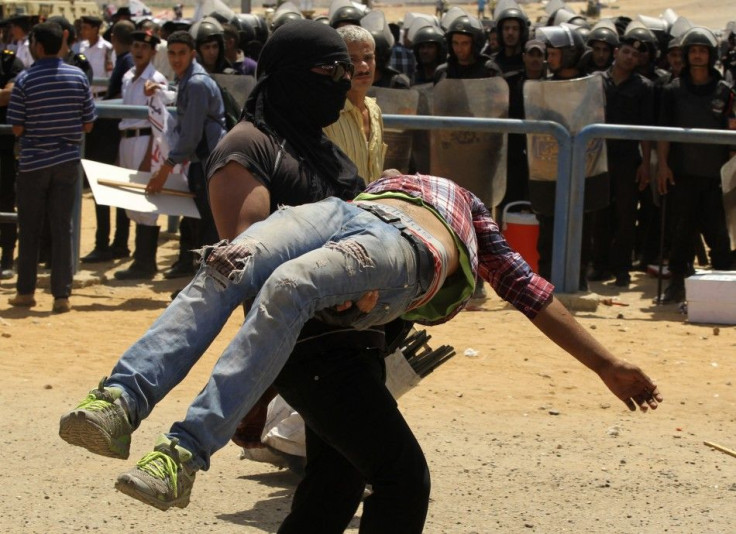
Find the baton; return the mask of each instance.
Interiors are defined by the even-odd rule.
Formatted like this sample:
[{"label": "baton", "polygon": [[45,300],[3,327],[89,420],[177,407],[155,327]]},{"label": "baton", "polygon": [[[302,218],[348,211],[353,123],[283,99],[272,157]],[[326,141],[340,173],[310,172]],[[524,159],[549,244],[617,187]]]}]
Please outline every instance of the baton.
[{"label": "baton", "polygon": [[[120,188],[128,188],[138,190],[146,190],[146,185],[128,182],[122,182],[117,180],[103,179],[98,179],[97,182],[101,185]],[[192,193],[168,188],[163,188],[159,193],[175,196],[193,198],[196,196]]]},{"label": "baton", "polygon": [[657,298],[656,303],[661,304],[663,270],[664,254],[665,230],[666,199],[668,197],[665,193],[660,196],[660,235],[658,264]]}]

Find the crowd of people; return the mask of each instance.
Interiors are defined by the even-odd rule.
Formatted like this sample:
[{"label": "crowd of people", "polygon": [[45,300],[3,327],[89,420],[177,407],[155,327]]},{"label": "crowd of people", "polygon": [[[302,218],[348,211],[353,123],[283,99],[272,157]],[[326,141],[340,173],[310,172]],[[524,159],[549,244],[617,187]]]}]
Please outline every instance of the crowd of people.
[{"label": "crowd of people", "polygon": [[[514,0],[497,3],[491,18],[479,7],[479,18],[457,7],[446,6],[435,16],[409,12],[402,21],[388,23],[381,12],[356,3],[335,0],[326,14],[315,19],[335,28],[346,25],[365,28],[372,35],[372,67],[358,72],[345,117],[328,128],[326,133],[357,165],[366,183],[378,179],[386,153],[380,109],[366,94],[369,87],[408,88],[450,79],[502,77],[509,85],[508,117],[524,118],[524,84],[530,80],[569,80],[596,74],[604,79],[607,123],[726,129],[734,125],[732,82],[736,73],[736,29],[730,23],[720,36],[670,12],[663,18],[621,16],[592,23],[563,5],[543,20],[532,22]],[[660,302],[684,301],[684,278],[694,272],[694,257],[716,269],[730,269],[734,259],[719,197],[719,171],[730,155],[726,146],[608,141],[607,147],[610,202],[604,209],[585,209],[579,290],[587,290],[589,281],[613,280],[617,287],[629,287],[632,269],[644,270],[664,258],[672,278]],[[154,36],[146,79],[156,76],[160,85],[179,84],[178,111],[187,121],[180,147],[175,147],[171,164],[192,161],[188,179],[203,218],[182,220],[179,257],[162,275],[167,278],[192,277],[198,265],[193,251],[216,237],[200,167],[224,132],[210,132],[201,146],[201,114],[185,112],[191,87],[200,85],[198,76],[174,73],[166,41],[171,32],[187,31],[193,39],[192,68],[199,73],[255,76],[259,52],[271,33],[286,23],[306,18],[292,2],[285,2],[267,17],[214,11],[193,24],[185,19],[158,21],[148,16],[132,20],[129,8],[120,8],[105,31],[103,18],[88,15],[72,22],[53,16],[64,32],[59,58],[85,71],[95,101],[122,98],[127,103],[145,104],[146,95],[139,89],[123,92],[125,75],[147,67],[135,64],[136,33],[147,32]],[[150,157],[144,152],[129,161],[129,147],[150,144],[151,132],[145,120],[96,119],[93,133],[85,136],[85,158],[147,171]],[[2,22],[5,49],[2,62],[0,108],[5,115],[16,77],[32,65],[32,17],[19,14]],[[83,263],[105,262],[129,257],[130,214],[116,207],[113,228],[109,206],[96,205],[95,247],[80,258]],[[118,279],[152,278],[158,271],[155,256],[159,236],[157,221],[150,217],[144,222],[137,221],[133,264],[115,274]],[[498,209],[513,201],[529,200],[529,165],[525,135],[508,135],[506,193]],[[11,136],[5,136],[0,153],[0,211],[14,211],[17,167]],[[534,205],[539,222],[539,273],[550,278],[554,218],[548,210]],[[0,225],[0,277],[13,278],[20,262],[22,243],[15,259],[16,226]],[[54,241],[46,223],[27,253],[52,267]],[[31,303],[35,282],[20,284],[16,303]],[[68,303],[69,290],[59,290],[53,296]],[[216,117],[216,93],[207,106]],[[166,169],[157,175],[158,191],[166,177]],[[478,283],[476,298],[485,299],[484,286]],[[665,235],[660,237],[660,217],[666,220]],[[724,103],[716,110],[708,109],[711,100]],[[688,108],[700,99],[702,113]],[[429,172],[412,162],[411,171]],[[701,234],[711,251],[708,261]]]},{"label": "crowd of people", "polygon": [[[592,23],[562,7],[535,25],[515,2],[498,3],[492,20],[444,6],[439,17],[410,14],[399,24],[389,24],[380,11],[337,0],[326,17],[311,21],[287,1],[267,19],[250,14],[228,15],[215,11],[190,25],[183,20],[162,24],[147,18],[133,22],[124,11],[110,27],[108,43],[99,17],[85,16],[73,24],[58,16],[16,33],[16,18],[6,22],[16,46],[3,61],[7,118],[19,142],[18,172],[11,173],[17,196],[19,236],[15,306],[33,306],[39,260],[50,262],[55,313],[68,312],[72,281],[72,190],[78,186],[81,137],[86,133],[86,157],[136,170],[150,170],[152,131],[147,119],[97,120],[93,100],[119,99],[139,106],[158,91],[175,90],[177,124],[171,152],[146,186],[147,194],[159,194],[175,167],[188,162],[187,180],[202,218],[181,221],[179,257],[163,276],[191,279],[151,329],[121,357],[108,377],[60,421],[60,435],[66,441],[107,457],[127,459],[132,433],[196,363],[233,310],[246,303],[246,320],[185,417],[158,440],[154,450],[116,480],[118,490],[161,509],[187,506],[197,471],[208,469],[211,455],[226,444],[272,384],[306,422],[307,468],[280,532],[343,532],[370,484],[372,493],[365,499],[361,532],[422,532],[429,499],[429,472],[421,448],[384,385],[383,357],[406,335],[408,323],[434,324],[450,319],[473,298],[481,299],[484,281],[529,318],[548,337],[597,374],[630,409],[655,408],[662,398],[655,385],[636,367],[618,359],[583,330],[553,296],[550,275],[553,215],[540,211],[539,273],[508,247],[489,209],[472,193],[441,177],[384,173],[385,143],[380,109],[367,92],[373,86],[402,90],[447,79],[500,77],[509,85],[509,117],[524,118],[524,83],[602,76],[607,123],[727,129],[733,126],[734,29],[720,43],[713,31],[679,19],[655,27],[624,17]],[[681,301],[702,234],[707,241],[714,269],[729,269],[733,260],[720,191],[720,167],[729,159],[728,146],[621,141],[607,143],[610,206],[585,213],[581,291],[590,279],[628,287],[634,260],[645,266],[662,253],[655,245],[664,240],[672,277],[662,302]],[[90,264],[129,256],[129,220],[137,222],[133,261],[116,279],[151,279],[157,272],[158,217],[117,209],[112,242],[109,208],[98,206],[95,248],[81,259]],[[529,198],[528,158],[524,136],[511,136],[508,144],[507,193],[501,204]],[[239,122],[228,131],[223,94],[213,75],[257,76]],[[13,277],[14,225],[2,225],[3,277]],[[61,108],[62,136],[48,119],[48,105]],[[660,240],[657,210],[667,205],[669,226]],[[3,188],[15,161],[2,162]],[[40,85],[55,75],[53,91]]]}]

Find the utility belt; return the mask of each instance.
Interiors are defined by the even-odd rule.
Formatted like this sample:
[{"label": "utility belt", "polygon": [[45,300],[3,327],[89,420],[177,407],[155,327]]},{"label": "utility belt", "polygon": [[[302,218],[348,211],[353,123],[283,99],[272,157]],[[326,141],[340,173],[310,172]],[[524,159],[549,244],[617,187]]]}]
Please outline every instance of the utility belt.
[{"label": "utility belt", "polygon": [[152,136],[152,128],[149,127],[147,128],[127,129],[121,130],[121,136],[124,138],[130,138],[144,136]]},{"label": "utility belt", "polygon": [[361,201],[354,204],[362,209],[371,213],[382,221],[395,227],[400,230],[401,236],[409,242],[415,251],[417,260],[417,272],[418,282],[422,295],[426,293],[431,287],[435,277],[434,261],[433,256],[426,244],[412,232],[408,230],[401,218],[387,210],[384,209],[381,205],[372,203],[365,203]]}]

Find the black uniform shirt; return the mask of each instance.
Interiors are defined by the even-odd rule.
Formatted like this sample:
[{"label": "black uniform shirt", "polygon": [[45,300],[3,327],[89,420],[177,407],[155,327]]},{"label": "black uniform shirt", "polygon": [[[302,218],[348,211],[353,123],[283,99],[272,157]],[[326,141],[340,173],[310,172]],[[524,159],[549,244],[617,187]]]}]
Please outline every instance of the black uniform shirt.
[{"label": "black uniform shirt", "polygon": [[[614,81],[610,70],[601,73],[606,98],[605,119],[606,124],[643,125],[655,125],[654,112],[653,86],[651,82],[639,74],[633,73],[625,80],[617,85]],[[630,157],[639,159],[638,147],[639,141],[633,140],[607,140],[608,155],[612,157]]]}]

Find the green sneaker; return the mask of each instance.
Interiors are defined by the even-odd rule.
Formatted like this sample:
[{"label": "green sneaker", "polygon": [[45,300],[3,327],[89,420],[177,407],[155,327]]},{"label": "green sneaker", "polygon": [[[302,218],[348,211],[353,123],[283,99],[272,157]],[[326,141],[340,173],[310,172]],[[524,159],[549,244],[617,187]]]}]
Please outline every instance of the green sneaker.
[{"label": "green sneaker", "polygon": [[178,445],[178,440],[174,438],[170,439],[163,434],[157,440],[154,451],[143,457],[134,468],[118,477],[115,486],[117,490],[140,501],[165,511],[173,506],[184,508],[189,504],[191,491],[196,475],[197,470],[191,467],[192,453]]},{"label": "green sneaker", "polygon": [[93,453],[114,458],[127,459],[129,455],[131,436],[133,429],[120,400],[121,390],[117,388],[104,388],[105,377],[101,381],[97,389],[91,391],[83,401],[74,409],[61,417],[59,434],[62,439],[71,444],[82,447]]}]

